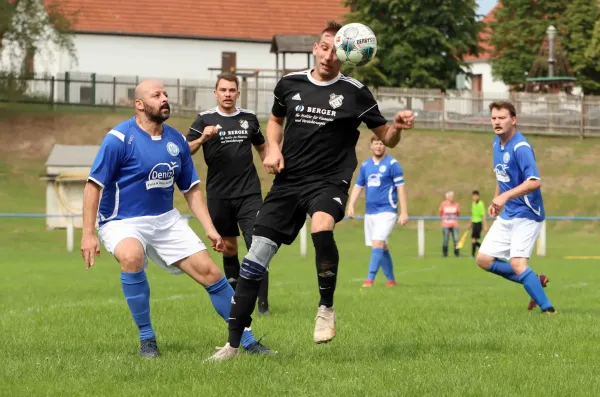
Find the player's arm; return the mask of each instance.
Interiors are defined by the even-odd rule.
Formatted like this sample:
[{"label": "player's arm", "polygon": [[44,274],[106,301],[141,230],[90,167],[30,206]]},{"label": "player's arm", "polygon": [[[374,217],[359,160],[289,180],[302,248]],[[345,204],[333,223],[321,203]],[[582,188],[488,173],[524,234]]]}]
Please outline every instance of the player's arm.
[{"label": "player's arm", "polygon": [[190,147],[190,151],[192,155],[196,153],[200,148],[212,135],[208,134],[204,134],[204,130],[206,127],[201,115],[198,115],[196,119],[190,127],[186,139]]},{"label": "player's arm", "polygon": [[388,147],[395,147],[400,141],[402,129],[412,128],[414,120],[413,112],[408,110],[398,112],[395,116],[392,124],[388,124],[387,120],[380,113],[377,102],[368,88],[364,86],[358,90],[356,104],[358,115],[358,119],[366,124],[369,129]]},{"label": "player's arm", "polygon": [[347,216],[351,218],[354,217],[354,208],[357,200],[361,193],[363,189],[363,187],[356,184],[353,187],[349,200],[347,212]]},{"label": "player's arm", "polygon": [[125,137],[123,133],[112,129],[105,137],[95,158],[90,171],[84,190],[82,208],[82,229],[81,252],[87,269],[95,264],[95,257],[100,255],[99,241],[95,234],[95,228],[99,205],[101,192],[105,185],[112,181],[124,157],[125,150],[124,143]]},{"label": "player's arm", "polygon": [[200,223],[208,235],[214,234],[218,234],[210,216],[204,196],[198,184],[194,184],[190,189],[183,193],[189,208]]},{"label": "player's arm", "polygon": [[262,162],[265,159],[267,151],[267,145],[268,144],[264,143],[260,145],[254,145],[254,147],[258,154]]},{"label": "player's arm", "polygon": [[264,137],[262,133],[258,119],[254,118],[253,122],[254,128],[252,134],[251,141],[255,149],[260,157],[261,161],[264,161],[267,151],[267,145]]},{"label": "player's arm", "polygon": [[507,201],[524,196],[540,188],[541,186],[541,181],[534,157],[533,151],[527,142],[523,142],[516,145],[514,149],[516,161],[520,171],[525,176],[525,181],[519,185],[501,194],[494,198],[493,203],[498,207],[502,207]]},{"label": "player's arm", "polygon": [[365,163],[362,163],[359,170],[357,179],[353,188],[350,196],[349,201],[347,212],[347,216],[351,218],[354,217],[354,210],[355,204],[363,189],[366,183]]},{"label": "player's arm", "polygon": [[284,81],[282,78],[278,83],[274,91],[274,101],[271,113],[267,125],[266,136],[267,134],[267,149],[265,158],[263,162],[266,171],[271,174],[276,174],[280,172],[284,169],[284,160],[281,151],[281,147],[283,140],[283,128],[287,109],[284,98],[285,92]]},{"label": "player's arm", "polygon": [[404,184],[403,184],[396,187],[400,205],[400,215],[398,221],[399,225],[405,225],[408,221],[407,200],[407,196],[405,186]]}]

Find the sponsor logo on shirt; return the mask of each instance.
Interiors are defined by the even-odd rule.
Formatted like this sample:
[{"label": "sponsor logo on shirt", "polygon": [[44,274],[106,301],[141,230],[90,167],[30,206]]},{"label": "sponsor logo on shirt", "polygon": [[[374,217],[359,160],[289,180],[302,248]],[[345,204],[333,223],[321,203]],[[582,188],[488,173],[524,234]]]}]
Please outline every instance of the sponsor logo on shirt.
[{"label": "sponsor logo on shirt", "polygon": [[168,188],[172,186],[174,182],[175,170],[179,165],[175,162],[169,163],[159,163],[154,166],[150,172],[148,176],[148,180],[146,182],[146,189],[148,190],[156,188]]}]

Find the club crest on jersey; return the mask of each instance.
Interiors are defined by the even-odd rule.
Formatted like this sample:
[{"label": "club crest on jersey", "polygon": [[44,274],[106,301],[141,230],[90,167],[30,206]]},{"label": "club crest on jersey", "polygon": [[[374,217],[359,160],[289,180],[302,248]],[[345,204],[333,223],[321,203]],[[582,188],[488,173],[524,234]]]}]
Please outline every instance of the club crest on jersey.
[{"label": "club crest on jersey", "polygon": [[332,108],[335,109],[339,108],[342,105],[344,97],[341,95],[337,95],[333,93],[331,93],[329,103]]},{"label": "club crest on jersey", "polygon": [[382,173],[384,173],[386,171],[386,167],[385,165],[381,165],[379,168],[379,172]]},{"label": "club crest on jersey", "polygon": [[159,163],[154,166],[150,172],[148,176],[148,180],[146,182],[146,189],[148,190],[156,188],[168,188],[172,186],[174,182],[175,174],[175,170],[179,165],[175,162],[169,163]]},{"label": "club crest on jersey", "polygon": [[170,154],[173,156],[177,156],[179,153],[179,147],[175,144],[172,142],[168,142],[166,147],[169,154]]},{"label": "club crest on jersey", "polygon": [[509,162],[510,160],[510,154],[507,152],[505,152],[503,156],[503,161],[505,164]]},{"label": "club crest on jersey", "polygon": [[246,120],[240,120],[240,126],[244,129],[248,129],[249,125],[248,121]]}]

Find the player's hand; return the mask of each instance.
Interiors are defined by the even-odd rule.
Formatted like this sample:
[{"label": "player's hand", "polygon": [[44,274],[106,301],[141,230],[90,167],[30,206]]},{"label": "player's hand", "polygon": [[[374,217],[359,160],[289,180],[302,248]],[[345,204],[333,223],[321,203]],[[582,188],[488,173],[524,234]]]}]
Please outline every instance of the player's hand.
[{"label": "player's hand", "polygon": [[206,127],[205,127],[202,133],[201,139],[205,142],[209,140],[218,133],[218,128],[214,126],[208,126]]},{"label": "player's hand", "polygon": [[284,159],[282,154],[280,150],[276,149],[268,151],[263,162],[264,167],[268,174],[277,174],[281,172],[284,168]]},{"label": "player's hand", "polygon": [[221,236],[214,230],[206,233],[207,239],[208,237],[211,241],[211,245],[212,249],[218,252],[223,252],[225,248],[225,245],[223,240]]},{"label": "player's hand", "polygon": [[497,196],[493,199],[491,204],[494,208],[497,215],[499,215],[507,201],[507,200],[503,194]]},{"label": "player's hand", "polygon": [[347,210],[347,215],[349,218],[353,218],[354,216],[354,208],[349,206]]},{"label": "player's hand", "polygon": [[92,233],[93,234],[83,234],[81,242],[81,251],[83,259],[85,264],[85,268],[88,269],[95,264],[95,257],[100,255],[100,250],[99,241],[96,235]]},{"label": "player's hand", "polygon": [[413,111],[407,110],[403,110],[405,111],[400,111],[395,115],[394,120],[394,126],[397,130],[402,129],[409,129],[413,128],[415,117]]},{"label": "player's hand", "polygon": [[499,214],[499,212],[497,208],[494,204],[490,204],[490,205],[488,208],[488,215],[493,218],[496,218]]},{"label": "player's hand", "polygon": [[401,213],[398,219],[398,221],[397,223],[401,226],[403,226],[407,224],[408,222],[408,214],[406,213]]}]

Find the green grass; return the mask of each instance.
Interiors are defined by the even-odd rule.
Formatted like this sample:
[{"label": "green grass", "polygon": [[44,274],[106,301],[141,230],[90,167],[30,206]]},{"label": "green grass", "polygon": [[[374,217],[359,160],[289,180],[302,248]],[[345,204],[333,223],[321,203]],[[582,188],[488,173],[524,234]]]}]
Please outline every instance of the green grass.
[{"label": "green grass", "polygon": [[439,231],[428,231],[426,258],[417,259],[415,230],[396,230],[390,239],[399,287],[386,290],[380,274],[373,289],[361,290],[370,251],[363,245],[362,224],[357,221],[344,221],[335,234],[340,248],[341,268],[336,297],[338,337],[329,345],[315,345],[311,340],[318,297],[312,247],[305,258],[299,256],[298,244],[283,247],[272,262],[270,298],[272,317],[255,319],[253,326],[257,336],[267,335],[264,342],[281,353],[276,357],[243,356],[233,361],[215,365],[202,362],[227,338],[226,326],[213,310],[206,292],[186,276],[170,276],[152,263],[148,271],[152,297],[152,319],[163,357],[150,362],[137,357],[138,336],[120,289],[118,264],[103,250],[95,267],[86,272],[78,252],[66,253],[64,231],[44,231],[41,219],[2,221],[0,233],[3,242],[0,283],[0,379],[0,395],[168,395],[321,396],[325,395],[414,396],[430,395],[441,396],[532,396],[599,395],[600,385],[596,372],[600,332],[597,325],[600,276],[596,270],[597,261],[564,261],[562,255],[599,255],[594,236],[580,232],[550,233],[548,258],[532,258],[534,268],[552,278],[547,291],[561,315],[550,317],[526,310],[528,298],[521,286],[479,270],[469,258],[439,258]]},{"label": "green grass", "polygon": [[[121,292],[118,264],[103,250],[95,267],[85,272],[78,250],[79,230],[75,237],[75,252],[66,252],[65,230],[45,231],[44,219],[0,219],[0,396],[77,395],[129,396],[133,395],[354,396],[585,396],[600,395],[600,381],[596,373],[600,332],[597,326],[600,276],[594,260],[564,260],[564,255],[600,255],[597,245],[598,222],[548,222],[548,252],[546,258],[532,257],[533,269],[551,276],[547,292],[561,315],[548,317],[526,311],[528,297],[521,286],[481,271],[470,258],[440,258],[441,235],[437,222],[427,222],[426,258],[417,258],[416,222],[393,232],[390,241],[399,287],[386,290],[380,275],[373,290],[360,290],[369,258],[360,221],[343,221],[335,231],[341,258],[336,301],[339,334],[331,344],[318,346],[311,341],[318,296],[313,250],[309,240],[307,257],[300,257],[298,243],[282,247],[272,263],[270,297],[273,316],[255,319],[253,326],[257,336],[267,335],[263,342],[281,353],[276,357],[244,357],[214,366],[203,362],[227,337],[226,326],[213,310],[206,292],[186,276],[170,276],[151,263],[148,273],[152,294],[152,319],[163,357],[149,362],[138,358],[138,335]],[[120,112],[46,111],[44,107],[16,106],[3,113],[0,105],[0,212],[45,212],[45,185],[38,179],[53,143],[98,144],[108,129],[128,115]],[[434,215],[446,189],[455,190],[462,205],[468,206],[470,189],[477,187],[489,198],[494,184],[489,164],[491,135],[417,130],[405,133],[400,147],[388,151],[400,160],[405,170],[411,215]],[[543,178],[546,207],[550,215],[599,215],[597,172],[600,140],[532,137]],[[368,156],[368,133],[364,133],[357,149],[359,160]],[[170,122],[184,133],[192,120],[174,117]],[[203,178],[206,171],[201,156],[195,156],[196,167]],[[259,169],[265,194],[272,178]],[[179,193],[175,202],[182,212],[189,213]],[[191,225],[203,236],[196,220]],[[220,266],[219,255],[210,253]]]}]

